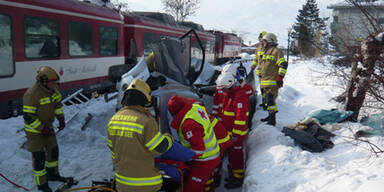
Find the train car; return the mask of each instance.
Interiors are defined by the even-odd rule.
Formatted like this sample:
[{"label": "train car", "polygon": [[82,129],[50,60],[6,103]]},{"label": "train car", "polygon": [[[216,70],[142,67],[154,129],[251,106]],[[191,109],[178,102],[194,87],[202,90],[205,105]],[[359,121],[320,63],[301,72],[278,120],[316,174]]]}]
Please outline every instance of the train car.
[{"label": "train car", "polygon": [[[182,25],[175,22],[174,18],[167,14],[156,12],[132,12],[124,15],[125,50],[125,55],[127,56],[127,60],[132,59],[146,55],[150,54],[152,51],[152,44],[158,43],[163,36],[177,37],[181,36],[191,29],[191,27]],[[214,56],[214,48],[215,36],[210,33],[200,29],[201,30],[196,30],[205,48],[205,60],[209,62],[213,62]],[[201,57],[201,51],[196,48],[197,44],[194,40],[192,53],[198,58]]]},{"label": "train car", "polygon": [[215,53],[214,57],[215,59],[214,63],[217,64],[222,64],[231,59],[234,58],[238,57],[239,53],[241,53],[242,39],[235,34],[231,33],[224,33],[220,31],[209,31],[214,34],[216,39],[215,44]]},{"label": "train car", "polygon": [[123,28],[123,16],[115,10],[75,0],[0,0],[0,117],[5,118],[11,115],[21,114],[22,97],[27,88],[33,85],[38,67],[47,65],[55,69],[60,74],[60,87],[64,96],[80,88],[84,88],[85,92],[104,91],[114,88],[114,84],[108,80],[108,70],[110,66],[124,63]]}]

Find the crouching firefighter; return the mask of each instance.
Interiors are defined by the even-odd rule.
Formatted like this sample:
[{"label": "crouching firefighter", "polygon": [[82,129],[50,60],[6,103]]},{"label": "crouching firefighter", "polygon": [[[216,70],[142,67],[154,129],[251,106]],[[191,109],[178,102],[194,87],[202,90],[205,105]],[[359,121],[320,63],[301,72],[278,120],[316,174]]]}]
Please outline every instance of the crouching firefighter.
[{"label": "crouching firefighter", "polygon": [[190,168],[191,169],[184,188],[184,192],[201,192],[205,190],[205,187],[208,180],[212,175],[212,173],[219,163],[220,161],[220,148],[217,142],[213,127],[205,107],[199,104],[187,102],[180,96],[173,96],[168,103],[168,109],[173,117],[171,124],[172,128],[176,129],[180,138],[182,145],[193,150],[195,154],[193,157]]},{"label": "crouching firefighter", "polygon": [[145,107],[150,105],[151,101],[151,90],[147,83],[139,79],[134,79],[125,92],[122,101],[123,108],[112,117],[108,124],[108,145],[111,151],[115,170],[116,190],[119,192],[153,192],[157,191],[161,188],[163,180],[161,175],[155,167],[155,162],[154,155],[161,155],[170,149],[173,143],[171,136],[163,134],[160,131],[156,121]]},{"label": "crouching firefighter", "polygon": [[53,181],[66,181],[70,178],[60,176],[58,168],[58,164],[59,151],[55,133],[52,124],[56,116],[60,124],[58,128],[60,130],[64,129],[65,125],[64,113],[62,108],[61,97],[58,86],[59,77],[55,70],[47,66],[43,66],[37,71],[36,82],[32,87],[27,90],[23,97],[24,127],[27,139],[27,148],[32,154],[32,162],[34,179],[39,191],[50,192],[52,191],[48,185],[48,180]]}]

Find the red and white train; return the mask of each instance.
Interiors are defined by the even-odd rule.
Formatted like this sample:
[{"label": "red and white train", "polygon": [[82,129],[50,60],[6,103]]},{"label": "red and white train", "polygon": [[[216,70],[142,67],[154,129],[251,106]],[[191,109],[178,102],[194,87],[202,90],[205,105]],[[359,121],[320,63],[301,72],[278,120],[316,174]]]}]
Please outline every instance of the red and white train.
[{"label": "red and white train", "polygon": [[[95,91],[101,92],[112,91],[116,86],[108,80],[108,71],[111,66],[132,63],[136,58],[151,52],[151,44],[155,43],[163,36],[170,36],[179,37],[191,28],[176,23],[169,15],[158,13],[130,13],[123,15],[115,10],[75,0],[0,0],[0,118],[4,118],[22,113],[22,97],[27,88],[34,83],[37,69],[41,66],[48,65],[55,69],[60,74],[60,85],[63,95],[69,94],[81,88],[87,93]],[[240,38],[222,33],[220,39],[218,33],[199,30],[198,34],[203,42],[206,52],[205,57],[207,61],[213,62],[219,58],[236,56],[241,50]]]}]

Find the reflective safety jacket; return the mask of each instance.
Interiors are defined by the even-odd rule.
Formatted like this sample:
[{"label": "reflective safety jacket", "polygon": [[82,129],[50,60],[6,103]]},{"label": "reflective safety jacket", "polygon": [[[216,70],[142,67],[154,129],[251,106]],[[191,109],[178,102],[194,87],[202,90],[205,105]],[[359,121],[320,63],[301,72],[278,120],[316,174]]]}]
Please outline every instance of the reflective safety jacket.
[{"label": "reflective safety jacket", "polygon": [[58,118],[64,115],[61,100],[61,95],[57,87],[53,90],[50,90],[37,83],[36,82],[33,86],[26,91],[23,97],[24,126],[24,129],[28,137],[30,138],[37,134],[40,135],[42,130],[45,126],[49,128],[53,128],[52,124],[56,116]]},{"label": "reflective safety jacket", "polygon": [[270,86],[277,86],[277,79],[278,75],[284,77],[287,71],[288,64],[287,63],[284,57],[284,55],[282,51],[278,48],[274,46],[265,49],[264,53],[259,64],[260,71],[260,87],[262,88]]},{"label": "reflective safety jacket", "polygon": [[[126,106],[116,113],[111,119],[108,124],[108,145],[112,153],[112,157],[115,169],[115,175],[117,190],[120,191],[135,191],[139,192],[156,191],[160,189],[162,184],[162,177],[158,170],[155,167],[154,155],[158,155],[162,154],[155,150],[165,143],[168,146],[161,146],[167,148],[164,152],[166,152],[172,145],[172,140],[171,138],[160,133],[159,129],[155,120],[145,108],[140,106]],[[163,141],[167,139],[167,143]]]},{"label": "reflective safety jacket", "polygon": [[223,109],[223,118],[222,123],[232,136],[237,137],[245,137],[247,133],[248,127],[249,104],[249,97],[246,93],[246,90],[240,86],[236,86],[228,92],[227,98],[224,104]]},{"label": "reflective safety jacket", "polygon": [[198,104],[187,104],[174,118],[171,124],[171,126],[177,130],[181,140],[181,144],[186,147],[191,149],[195,152],[194,161],[207,161],[219,158],[220,154],[220,148],[217,142],[213,127],[212,128],[211,122],[207,113],[205,107]]},{"label": "reflective safety jacket", "polygon": [[215,117],[221,121],[222,119],[222,112],[223,104],[225,100],[226,94],[227,93],[220,89],[218,89],[216,88],[215,92],[213,96],[213,100],[212,113]]},{"label": "reflective safety jacket", "polygon": [[254,55],[254,59],[252,65],[252,66],[256,68],[256,74],[259,75],[260,75],[261,71],[260,65],[259,64],[261,63],[262,57],[264,54],[264,48],[261,44],[261,42],[258,46]]}]

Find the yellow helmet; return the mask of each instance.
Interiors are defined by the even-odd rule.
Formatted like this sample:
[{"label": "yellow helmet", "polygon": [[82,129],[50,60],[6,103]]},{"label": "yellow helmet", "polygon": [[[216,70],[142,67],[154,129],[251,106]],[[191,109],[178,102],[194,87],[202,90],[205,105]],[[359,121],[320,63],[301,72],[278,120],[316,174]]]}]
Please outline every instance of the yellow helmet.
[{"label": "yellow helmet", "polygon": [[148,84],[142,80],[140,79],[136,79],[134,80],[133,80],[126,90],[126,91],[131,90],[135,90],[139,91],[144,94],[146,98],[149,103],[151,102],[151,90]]},{"label": "yellow helmet", "polygon": [[39,68],[37,72],[36,80],[45,83],[49,81],[55,81],[60,80],[59,76],[56,72],[55,70],[48,66],[43,66]]},{"label": "yellow helmet", "polygon": [[277,44],[277,38],[275,34],[272,33],[269,33],[265,34],[262,38],[262,40],[264,40],[268,42],[268,43],[272,43]]},{"label": "yellow helmet", "polygon": [[265,31],[263,31],[259,34],[258,39],[260,42],[262,40],[263,36],[264,36],[268,33]]}]

